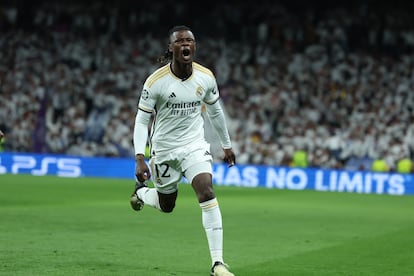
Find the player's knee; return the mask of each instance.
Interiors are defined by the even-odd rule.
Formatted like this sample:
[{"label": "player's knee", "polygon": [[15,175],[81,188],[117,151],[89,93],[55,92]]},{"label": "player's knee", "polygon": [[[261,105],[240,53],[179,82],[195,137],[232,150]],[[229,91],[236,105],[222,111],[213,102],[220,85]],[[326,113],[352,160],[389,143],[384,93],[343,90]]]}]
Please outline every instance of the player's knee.
[{"label": "player's knee", "polygon": [[197,195],[199,202],[204,202],[212,199],[216,197],[213,190],[213,186],[211,182],[211,176],[207,174],[198,174],[193,180],[192,185]]},{"label": "player's knee", "polygon": [[198,196],[199,202],[204,202],[212,199],[215,198],[215,195],[212,187],[208,187],[198,193]]},{"label": "player's knee", "polygon": [[174,209],[177,196],[177,191],[174,192],[170,194],[168,194],[158,193],[159,199],[159,205],[162,212],[167,213],[171,213],[173,210]]},{"label": "player's knee", "polygon": [[202,190],[197,191],[197,195],[199,202],[204,202],[212,199],[215,198],[215,195],[212,187],[210,186],[204,186],[206,187]]},{"label": "player's knee", "polygon": [[175,203],[160,203],[160,207],[162,212],[166,213],[170,213],[174,210],[175,206]]}]

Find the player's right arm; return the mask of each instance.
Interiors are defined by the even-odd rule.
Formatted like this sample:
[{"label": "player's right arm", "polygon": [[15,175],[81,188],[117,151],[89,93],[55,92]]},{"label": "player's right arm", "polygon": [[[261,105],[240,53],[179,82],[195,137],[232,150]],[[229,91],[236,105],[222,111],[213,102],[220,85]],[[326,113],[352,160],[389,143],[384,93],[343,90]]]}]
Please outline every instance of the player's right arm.
[{"label": "player's right arm", "polygon": [[136,166],[135,173],[137,177],[138,181],[143,182],[147,180],[151,177],[150,171],[145,161],[145,149],[147,144],[148,134],[148,127],[152,113],[155,102],[154,98],[151,94],[149,90],[144,83],[144,88],[141,95],[135,120],[134,131],[133,137],[135,154]]},{"label": "player's right arm", "polygon": [[147,143],[148,135],[148,125],[150,120],[151,114],[139,109],[138,109],[135,120],[134,131],[133,139],[134,143],[136,166],[135,173],[137,178],[141,183],[149,179],[151,175],[148,167],[145,161],[145,148]]}]

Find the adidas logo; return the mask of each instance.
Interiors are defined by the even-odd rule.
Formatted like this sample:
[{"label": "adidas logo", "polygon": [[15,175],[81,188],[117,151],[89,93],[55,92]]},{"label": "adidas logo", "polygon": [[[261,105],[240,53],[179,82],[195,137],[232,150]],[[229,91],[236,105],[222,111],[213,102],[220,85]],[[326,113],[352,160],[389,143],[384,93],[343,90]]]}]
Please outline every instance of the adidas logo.
[{"label": "adidas logo", "polygon": [[207,156],[212,154],[208,151],[207,150],[204,154],[204,156]]},{"label": "adidas logo", "polygon": [[168,98],[175,98],[176,96],[174,92],[172,92]]}]

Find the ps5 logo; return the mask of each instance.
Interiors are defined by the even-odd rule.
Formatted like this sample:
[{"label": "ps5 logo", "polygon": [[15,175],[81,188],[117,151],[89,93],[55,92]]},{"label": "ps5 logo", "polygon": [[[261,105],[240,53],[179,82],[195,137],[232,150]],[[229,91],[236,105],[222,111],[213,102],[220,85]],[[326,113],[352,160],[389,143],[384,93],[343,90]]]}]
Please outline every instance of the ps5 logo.
[{"label": "ps5 logo", "polygon": [[[48,156],[41,158],[36,158],[32,156],[20,155],[13,155],[10,169],[10,173],[15,174],[23,173],[27,173],[38,176],[50,174],[54,174],[58,176],[65,177],[79,177],[82,175],[81,164],[81,160],[78,158],[68,158]],[[0,173],[6,173],[7,171],[6,167],[0,165]],[[1,165],[1,159],[0,162]]]}]

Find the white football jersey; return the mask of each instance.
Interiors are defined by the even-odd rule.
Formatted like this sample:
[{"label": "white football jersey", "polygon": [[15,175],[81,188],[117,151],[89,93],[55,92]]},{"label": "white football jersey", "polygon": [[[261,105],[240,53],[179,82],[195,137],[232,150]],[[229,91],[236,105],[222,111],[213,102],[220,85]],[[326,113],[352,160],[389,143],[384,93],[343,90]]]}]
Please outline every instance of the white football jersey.
[{"label": "white football jersey", "polygon": [[152,128],[151,140],[151,148],[157,152],[162,152],[169,151],[178,147],[187,145],[201,141],[205,142],[204,131],[204,120],[201,114],[203,102],[207,104],[214,104],[219,98],[219,92],[215,77],[209,69],[197,63],[193,62],[193,74],[187,79],[183,80],[175,76],[172,72],[169,64],[160,68],[148,77],[144,84],[139,103],[138,108],[145,112],[151,113],[155,111],[156,115]]}]

